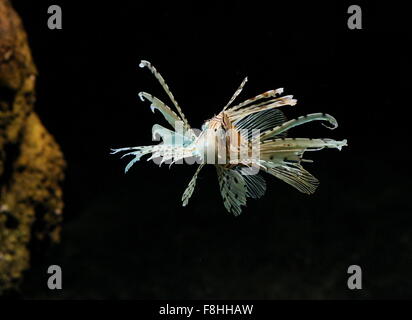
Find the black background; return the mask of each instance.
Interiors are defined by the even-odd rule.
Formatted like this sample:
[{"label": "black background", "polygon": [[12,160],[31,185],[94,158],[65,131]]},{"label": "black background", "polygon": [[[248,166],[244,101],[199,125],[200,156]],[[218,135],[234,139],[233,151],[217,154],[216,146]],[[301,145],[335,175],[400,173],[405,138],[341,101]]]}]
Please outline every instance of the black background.
[{"label": "black background", "polygon": [[[411,63],[408,48],[410,37],[407,10],[395,4],[363,5],[363,30],[348,30],[347,23],[349,3],[323,5],[276,1],[227,4],[205,1],[194,4],[129,1],[99,2],[69,1],[13,1],[25,24],[35,62],[39,70],[36,108],[46,126],[60,144],[68,163],[65,186],[65,219],[61,244],[44,253],[44,247],[33,245],[32,268],[27,274],[19,295],[24,298],[162,298],[187,299],[219,298],[237,299],[410,298],[412,294],[412,250],[408,121]],[[209,167],[200,174],[197,187],[188,207],[181,208],[181,195],[195,170],[193,166],[156,167],[152,162],[139,162],[124,176],[126,160],[109,154],[109,148],[151,144],[151,125],[157,123],[167,126],[159,113],[152,114],[147,103],[139,102],[138,91],[147,91],[166,101],[167,97],[148,70],[137,68],[141,58],[151,61],[163,75],[193,127],[199,128],[204,120],[219,112],[247,74],[249,81],[240,98],[245,99],[267,90],[282,87],[299,100],[297,106],[282,109],[289,118],[313,112],[327,112],[338,120],[340,127],[332,132],[314,122],[289,132],[291,136],[348,139],[349,146],[340,151],[326,150],[308,155],[316,162],[305,167],[322,182],[316,193],[310,197],[267,175],[268,192],[258,201],[250,200],[239,218],[226,213],[219,194],[215,170]],[[47,265],[58,264],[63,268],[63,291],[47,290]],[[361,265],[363,272],[363,290],[352,291],[347,288],[347,267],[352,264]],[[49,30],[47,9],[50,4],[60,4],[63,12],[63,30]]]}]

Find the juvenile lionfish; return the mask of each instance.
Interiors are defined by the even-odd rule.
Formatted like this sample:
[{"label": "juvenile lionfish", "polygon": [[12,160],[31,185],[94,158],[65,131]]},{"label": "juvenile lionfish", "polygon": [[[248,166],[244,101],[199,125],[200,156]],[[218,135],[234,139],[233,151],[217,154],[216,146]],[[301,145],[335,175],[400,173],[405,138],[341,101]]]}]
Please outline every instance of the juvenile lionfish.
[{"label": "juvenile lionfish", "polygon": [[155,123],[152,129],[153,136],[160,136],[163,141],[156,145],[112,149],[112,154],[125,151],[130,151],[122,156],[132,155],[134,157],[125,168],[125,172],[144,155],[151,154],[149,160],[161,159],[160,163],[172,163],[196,161],[199,165],[182,196],[183,207],[187,205],[195,187],[198,174],[205,164],[212,164],[216,167],[219,185],[225,208],[237,216],[241,213],[241,205],[246,206],[246,197],[259,198],[265,193],[266,185],[264,178],[258,174],[259,169],[282,180],[304,193],[312,194],[320,182],[301,166],[301,162],[313,162],[302,158],[305,151],[316,151],[325,148],[341,148],[347,145],[347,140],[337,141],[330,139],[286,138],[285,133],[292,128],[313,121],[325,121],[330,124],[329,129],[335,129],[338,125],[335,118],[325,113],[315,113],[306,115],[287,121],[285,115],[277,108],[287,105],[293,106],[298,101],[291,96],[280,96],[283,92],[283,88],[271,90],[235,105],[231,106],[247,82],[247,76],[220,113],[204,123],[201,131],[193,130],[160,73],[147,61],[142,60],[139,66],[148,68],[159,82],[177,110],[178,115],[159,99],[145,92],[140,92],[139,96],[142,101],[147,100],[151,103],[151,111],[159,110],[167,121],[174,128],[174,132]]}]

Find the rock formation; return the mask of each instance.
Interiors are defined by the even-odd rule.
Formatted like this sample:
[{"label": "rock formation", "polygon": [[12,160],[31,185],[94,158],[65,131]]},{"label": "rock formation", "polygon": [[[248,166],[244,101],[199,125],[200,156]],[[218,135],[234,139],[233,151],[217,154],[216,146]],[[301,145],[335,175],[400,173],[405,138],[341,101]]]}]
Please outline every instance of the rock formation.
[{"label": "rock formation", "polygon": [[64,177],[65,162],[61,151],[55,140],[43,125],[34,109],[35,97],[36,68],[33,62],[25,31],[19,17],[13,9],[8,0],[0,0],[0,294],[5,290],[15,288],[22,277],[22,272],[30,267],[30,255],[29,244],[35,241],[45,241],[58,242],[63,205],[61,184]]}]

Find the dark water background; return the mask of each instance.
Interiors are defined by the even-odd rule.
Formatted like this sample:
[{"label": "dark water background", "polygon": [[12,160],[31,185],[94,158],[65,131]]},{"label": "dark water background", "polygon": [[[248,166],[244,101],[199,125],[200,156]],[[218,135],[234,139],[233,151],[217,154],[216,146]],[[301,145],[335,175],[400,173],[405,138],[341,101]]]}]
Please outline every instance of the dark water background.
[{"label": "dark water background", "polygon": [[[37,110],[46,126],[61,146],[68,162],[65,195],[66,208],[61,244],[45,252],[45,246],[33,246],[32,270],[27,272],[19,296],[26,298],[234,298],[239,299],[412,298],[412,217],[409,144],[410,126],[407,114],[410,108],[411,74],[409,21],[406,11],[398,6],[363,6],[363,31],[347,29],[348,4],[330,5],[273,2],[230,5],[208,2],[193,4],[148,4],[135,1],[98,2],[64,1],[15,1],[14,5],[23,19],[39,72]],[[341,126],[332,132],[316,123],[303,126],[291,132],[291,136],[348,139],[349,146],[341,151],[327,150],[309,154],[315,162],[305,167],[322,182],[313,197],[305,195],[267,175],[267,194],[259,201],[249,200],[241,216],[236,218],[226,212],[221,201],[214,168],[203,169],[189,207],[181,208],[180,197],[196,168],[189,166],[157,167],[151,162],[137,163],[126,176],[122,173],[126,161],[109,154],[109,148],[151,144],[151,126],[155,123],[166,125],[160,114],[152,114],[147,103],[138,102],[137,92],[147,91],[166,101],[167,97],[148,70],[137,68],[141,58],[151,61],[163,75],[193,127],[199,128],[204,120],[219,112],[246,74],[250,79],[241,97],[245,99],[267,90],[281,87],[298,99],[298,106],[283,109],[289,118],[313,112],[325,112],[335,116]],[[46,289],[47,265],[59,264],[63,271],[63,290],[57,292]],[[363,290],[350,292],[347,287],[347,268],[355,263],[363,269]],[[63,30],[48,30],[47,9],[50,4],[61,4],[63,12]]]}]

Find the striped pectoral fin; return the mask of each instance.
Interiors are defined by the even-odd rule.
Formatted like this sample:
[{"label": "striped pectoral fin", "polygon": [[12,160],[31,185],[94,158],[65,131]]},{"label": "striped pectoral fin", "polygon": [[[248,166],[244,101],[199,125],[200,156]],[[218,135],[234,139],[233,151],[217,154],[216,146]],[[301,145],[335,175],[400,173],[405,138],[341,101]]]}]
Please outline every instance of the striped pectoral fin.
[{"label": "striped pectoral fin", "polygon": [[203,168],[204,164],[200,164],[198,168],[193,176],[183,194],[182,199],[182,205],[185,206],[188,204],[189,200],[193,193],[196,185],[197,177],[201,169]]},{"label": "striped pectoral fin", "polygon": [[139,67],[144,68],[144,67],[148,68],[159,82],[170,99],[176,108],[178,112],[186,127],[190,128],[189,124],[184,114],[181,109],[170,90],[164,79],[154,66],[148,61],[144,60],[141,60]]},{"label": "striped pectoral fin", "polygon": [[331,129],[334,129],[338,127],[338,124],[335,118],[330,115],[323,113],[313,113],[315,114],[310,114],[302,116],[296,119],[289,120],[281,125],[276,127],[261,134],[261,141],[269,139],[286,131],[292,128],[309,122],[316,121],[326,121],[330,123],[332,127],[325,126]]},{"label": "striped pectoral fin", "polygon": [[235,128],[239,130],[242,134],[250,140],[255,136],[259,136],[260,132],[266,131],[280,125],[286,121],[286,117],[284,116],[283,112],[277,109],[270,109],[262,112],[251,114],[241,118],[241,120],[234,122]]},{"label": "striped pectoral fin", "polygon": [[260,159],[266,162],[270,162],[274,164],[293,163],[299,163],[302,159],[303,151],[299,149],[297,149],[294,151],[290,150],[286,151],[287,150],[281,151],[273,151],[261,152],[260,157]]},{"label": "striped pectoral fin", "polygon": [[252,106],[246,109],[251,113],[254,113],[281,107],[287,105],[292,106],[296,105],[297,101],[297,100],[293,98],[293,95],[287,95],[289,96],[285,96],[277,98],[272,101],[268,101],[270,102],[262,105]]},{"label": "striped pectoral fin", "polygon": [[169,124],[174,128],[175,128],[176,124],[177,121],[183,122],[183,120],[173,111],[164,103],[159,99],[148,93],[144,92],[139,92],[139,96],[142,101],[144,101],[144,99],[148,100],[151,104],[151,109],[153,113],[156,109],[160,111]]},{"label": "striped pectoral fin", "polygon": [[164,163],[171,165],[179,161],[193,156],[193,148],[175,145],[160,144],[154,147],[152,151],[152,155],[146,160],[149,161],[157,158],[161,158],[161,161],[158,163],[160,167]]},{"label": "striped pectoral fin", "polygon": [[331,139],[326,138],[320,139],[314,139],[299,138],[295,139],[296,143],[296,145],[302,148],[306,151],[315,151],[320,150],[324,148],[334,148],[340,150],[343,148],[341,147],[347,146],[347,141],[346,139],[339,141]]},{"label": "striped pectoral fin", "polygon": [[194,148],[189,146],[189,147],[165,144],[161,144],[157,145],[125,148],[112,149],[112,155],[120,152],[131,151],[123,154],[121,158],[128,156],[134,156],[130,162],[127,165],[125,169],[125,173],[138,161],[142,158],[140,157],[147,155],[151,153],[151,156],[147,158],[147,162],[156,158],[162,158],[159,166],[163,163],[168,163],[172,164],[179,160],[190,157],[194,155]]},{"label": "striped pectoral fin", "polygon": [[291,165],[286,165],[271,167],[267,167],[267,173],[272,175],[287,183],[303,193],[310,194],[314,193],[319,184],[320,181],[298,164],[289,164]]},{"label": "striped pectoral fin", "polygon": [[322,139],[300,138],[280,138],[282,139],[265,140],[261,145],[260,153],[269,153],[274,155],[278,152],[287,151],[295,151],[299,150],[303,152],[306,151],[315,151],[320,150],[324,148],[335,148],[341,150],[342,147],[347,145],[347,141],[346,139],[339,141],[334,140],[326,138]]},{"label": "striped pectoral fin", "polygon": [[120,152],[128,151],[133,150],[140,150],[144,148],[146,148],[149,146],[139,146],[135,147],[131,147],[117,148],[111,148],[111,150],[110,154],[116,154]]},{"label": "striped pectoral fin", "polygon": [[111,154],[115,154],[121,152],[133,150],[135,150],[122,155],[121,158],[123,158],[127,156],[135,156],[129,162],[125,168],[125,173],[129,172],[128,171],[133,165],[135,163],[141,159],[141,157],[154,151],[154,149],[158,146],[143,146],[139,147],[130,147],[124,148],[112,149],[112,150]]},{"label": "striped pectoral fin", "polygon": [[230,105],[236,98],[241,92],[246,83],[247,83],[248,79],[249,78],[245,77],[238,89],[235,92],[229,101],[223,109],[223,111],[227,109]]},{"label": "striped pectoral fin", "polygon": [[294,106],[298,101],[291,96],[286,96],[273,99],[257,104],[252,105],[241,109],[235,110],[228,110],[227,113],[231,121],[235,123],[243,121],[246,118],[250,118],[250,116],[256,116],[258,117],[266,111],[269,111],[278,108],[282,106],[289,105]]},{"label": "striped pectoral fin", "polygon": [[246,199],[247,189],[246,184],[241,174],[237,170],[229,169],[218,166],[216,166],[220,190],[223,200],[224,205],[227,210],[237,216],[241,213],[241,206],[246,204]]},{"label": "striped pectoral fin", "polygon": [[255,103],[260,100],[269,98],[274,97],[278,95],[283,93],[283,88],[279,88],[275,90],[270,90],[258,95],[243,102],[228,109],[228,111],[234,111],[247,106],[251,104]]},{"label": "striped pectoral fin", "polygon": [[252,198],[257,199],[263,196],[266,190],[266,183],[264,178],[260,175],[256,173],[257,174],[247,175],[243,175],[244,180],[246,184],[247,193],[247,197],[251,197]]}]

